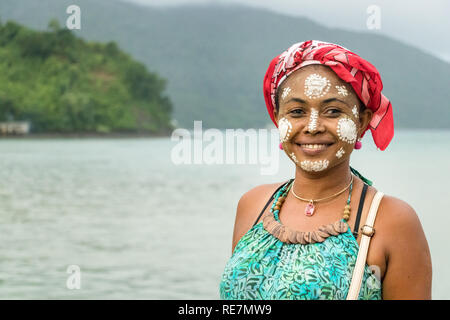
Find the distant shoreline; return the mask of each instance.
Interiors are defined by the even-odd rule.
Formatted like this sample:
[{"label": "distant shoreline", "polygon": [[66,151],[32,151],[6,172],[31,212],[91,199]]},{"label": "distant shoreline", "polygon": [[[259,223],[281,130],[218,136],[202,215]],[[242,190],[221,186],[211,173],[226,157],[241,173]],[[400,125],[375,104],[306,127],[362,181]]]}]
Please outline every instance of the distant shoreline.
[{"label": "distant shoreline", "polygon": [[[93,132],[89,133],[33,133],[18,135],[0,135],[0,141],[5,140],[50,139],[58,139],[62,138],[73,139],[112,139],[121,138],[125,139],[146,138],[170,138],[174,132],[170,131],[171,132],[153,133],[128,133],[124,132],[108,133],[97,133]],[[396,129],[397,132],[420,131],[437,132],[446,131],[444,132],[450,131],[450,128],[409,128],[401,127]],[[240,128],[245,131],[250,128]],[[227,129],[219,129],[224,132]],[[193,134],[192,130],[188,131]],[[259,130],[263,128],[255,128]],[[366,135],[370,135],[367,131]],[[238,129],[237,127],[232,129]],[[249,129],[255,129],[254,127]]]},{"label": "distant shoreline", "polygon": [[0,135],[0,140],[21,139],[35,139],[50,138],[48,139],[57,138],[83,138],[89,139],[94,138],[103,138],[107,139],[112,138],[151,138],[170,137],[171,133],[167,132],[165,133],[32,133],[20,135]]}]

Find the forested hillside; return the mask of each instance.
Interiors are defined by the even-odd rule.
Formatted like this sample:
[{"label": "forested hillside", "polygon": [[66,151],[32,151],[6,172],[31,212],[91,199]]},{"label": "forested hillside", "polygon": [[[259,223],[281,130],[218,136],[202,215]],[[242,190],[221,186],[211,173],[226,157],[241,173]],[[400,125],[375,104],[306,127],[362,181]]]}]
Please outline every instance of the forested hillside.
[{"label": "forested hillside", "polygon": [[30,121],[32,132],[59,132],[63,133],[78,132],[134,132],[162,133],[170,130],[170,119],[172,108],[171,102],[165,94],[166,80],[147,70],[145,65],[134,60],[113,42],[104,43],[88,42],[76,36],[66,28],[61,28],[55,19],[50,23],[48,31],[35,31],[11,21],[0,24],[0,121],[23,120]]}]

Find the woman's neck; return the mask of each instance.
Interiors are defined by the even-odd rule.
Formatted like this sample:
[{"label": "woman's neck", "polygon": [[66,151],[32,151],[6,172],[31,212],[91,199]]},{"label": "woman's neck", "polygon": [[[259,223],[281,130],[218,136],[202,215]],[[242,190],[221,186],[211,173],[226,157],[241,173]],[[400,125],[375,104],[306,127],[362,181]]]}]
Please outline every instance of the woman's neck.
[{"label": "woman's neck", "polygon": [[349,164],[349,160],[348,160],[328,170],[321,172],[313,172],[309,173],[298,167],[296,169],[294,192],[302,198],[311,199],[318,199],[333,195],[335,193],[339,192],[349,184],[351,180],[351,172]]}]

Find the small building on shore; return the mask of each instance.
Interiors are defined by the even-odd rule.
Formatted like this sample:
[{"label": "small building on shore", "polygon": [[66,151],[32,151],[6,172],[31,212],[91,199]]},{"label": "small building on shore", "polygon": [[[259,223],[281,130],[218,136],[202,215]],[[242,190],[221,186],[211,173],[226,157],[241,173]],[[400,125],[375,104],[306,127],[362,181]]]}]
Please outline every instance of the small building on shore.
[{"label": "small building on shore", "polygon": [[9,121],[5,122],[0,122],[0,135],[24,135],[29,133],[30,131],[30,122],[26,121]]}]

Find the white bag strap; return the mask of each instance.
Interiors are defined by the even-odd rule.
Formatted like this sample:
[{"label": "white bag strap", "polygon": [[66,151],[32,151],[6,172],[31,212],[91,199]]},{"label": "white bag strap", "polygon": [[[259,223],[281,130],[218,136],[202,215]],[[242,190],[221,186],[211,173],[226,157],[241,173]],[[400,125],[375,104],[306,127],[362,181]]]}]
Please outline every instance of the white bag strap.
[{"label": "white bag strap", "polygon": [[353,273],[349,291],[347,296],[347,300],[357,300],[359,295],[365,268],[367,255],[368,250],[371,238],[375,232],[375,230],[373,227],[377,213],[379,205],[384,193],[378,191],[375,195],[372,201],[366,221],[365,225],[360,229],[362,234],[360,245],[355,266]]}]

